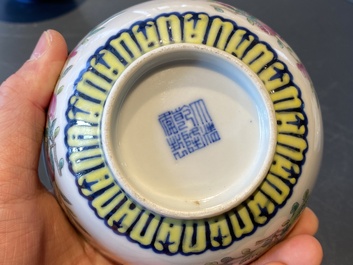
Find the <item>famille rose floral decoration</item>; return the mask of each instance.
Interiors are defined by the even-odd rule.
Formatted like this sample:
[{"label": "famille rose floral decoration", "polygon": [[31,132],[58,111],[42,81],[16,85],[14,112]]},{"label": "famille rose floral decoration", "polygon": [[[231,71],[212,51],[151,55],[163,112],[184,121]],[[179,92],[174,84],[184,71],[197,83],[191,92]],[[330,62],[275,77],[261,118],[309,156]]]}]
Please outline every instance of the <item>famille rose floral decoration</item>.
[{"label": "famille rose floral decoration", "polygon": [[58,200],[72,222],[87,240],[104,254],[121,264],[186,265],[249,264],[285,237],[296,222],[306,205],[320,166],[322,150],[322,126],[320,110],[311,80],[304,66],[286,42],[268,26],[245,12],[225,4],[212,1],[161,1],[147,2],[127,9],[106,20],[90,32],[71,53],[56,87],[48,113],[47,126],[45,138],[48,170],[52,178]]}]

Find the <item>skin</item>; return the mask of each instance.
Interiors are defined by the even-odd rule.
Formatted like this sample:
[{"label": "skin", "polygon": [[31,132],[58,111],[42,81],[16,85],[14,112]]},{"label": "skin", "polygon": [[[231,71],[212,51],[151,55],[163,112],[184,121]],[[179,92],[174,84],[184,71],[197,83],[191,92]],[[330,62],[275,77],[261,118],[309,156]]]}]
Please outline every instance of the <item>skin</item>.
[{"label": "skin", "polygon": [[[86,242],[71,225],[53,196],[42,186],[39,180],[37,171],[42,140],[46,117],[46,112],[57,79],[67,57],[67,48],[65,40],[61,34],[51,29],[43,33],[30,58],[20,69],[0,85],[0,144],[1,148],[0,157],[0,264],[15,265],[26,264],[56,264],[60,265],[73,264],[115,264],[102,255]],[[310,209],[306,209],[298,222],[286,239],[274,247],[258,260],[251,264],[256,265],[316,265],[321,264],[323,254],[321,245],[313,236],[318,228],[318,220],[316,216]]]}]

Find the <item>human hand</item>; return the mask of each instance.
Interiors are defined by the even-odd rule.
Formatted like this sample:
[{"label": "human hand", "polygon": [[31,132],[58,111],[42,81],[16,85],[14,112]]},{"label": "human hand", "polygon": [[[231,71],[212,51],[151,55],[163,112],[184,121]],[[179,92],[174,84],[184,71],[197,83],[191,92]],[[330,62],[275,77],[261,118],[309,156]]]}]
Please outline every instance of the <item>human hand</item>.
[{"label": "human hand", "polygon": [[[56,264],[60,265],[71,264],[113,264],[113,262],[104,257],[86,242],[71,225],[55,199],[40,183],[37,171],[42,140],[46,117],[46,111],[56,82],[67,56],[67,47],[63,38],[57,31],[49,30],[42,35],[30,59],[13,75],[6,80],[0,87],[0,142],[1,149],[0,156],[0,264],[12,265],[25,264]],[[322,250],[320,244],[312,235],[317,231],[318,221],[316,217],[310,210],[306,210],[295,227],[284,241],[274,247],[252,265],[277,265],[281,264],[310,265],[320,264],[322,257]]]},{"label": "human hand", "polygon": [[53,264],[112,264],[78,235],[76,231],[70,224],[55,199],[40,183],[37,171],[41,145],[45,126],[47,108],[57,79],[67,57],[67,48],[64,39],[57,31],[49,30],[42,35],[30,59],[13,75],[6,80],[0,87],[0,144],[1,148],[0,157],[0,264],[8,265]]}]

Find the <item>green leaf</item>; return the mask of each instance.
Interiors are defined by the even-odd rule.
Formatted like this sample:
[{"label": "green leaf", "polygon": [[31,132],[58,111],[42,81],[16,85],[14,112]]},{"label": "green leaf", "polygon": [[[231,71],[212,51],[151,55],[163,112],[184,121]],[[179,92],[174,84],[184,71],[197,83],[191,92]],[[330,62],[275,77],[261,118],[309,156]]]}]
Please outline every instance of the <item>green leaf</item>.
[{"label": "green leaf", "polygon": [[223,9],[219,8],[221,7],[213,6],[215,10],[221,13],[224,13]]},{"label": "green leaf", "polygon": [[277,38],[277,42],[281,48],[284,48],[284,45],[281,40]]},{"label": "green leaf", "polygon": [[307,201],[309,197],[309,192],[310,194],[309,189],[307,189],[304,194],[303,197],[303,201],[306,202]]},{"label": "green leaf", "polygon": [[290,220],[288,220],[282,224],[282,227],[285,227],[289,225],[290,224]]},{"label": "green leaf", "polygon": [[56,122],[56,118],[50,123],[49,128],[49,135],[52,136],[53,134]]},{"label": "green leaf", "polygon": [[293,204],[292,208],[290,213],[293,214],[296,212],[299,207],[299,203],[297,202]]},{"label": "green leaf", "polygon": [[64,85],[63,85],[59,87],[55,92],[56,95],[60,94],[64,88]]},{"label": "green leaf", "polygon": [[60,78],[60,79],[64,77],[71,69],[73,66],[74,65],[71,65],[67,67],[63,72]]},{"label": "green leaf", "polygon": [[59,125],[58,128],[57,126],[54,132],[53,137],[54,139],[58,136],[60,129]]},{"label": "green leaf", "polygon": [[61,170],[63,168],[64,164],[64,160],[65,159],[61,158],[58,165],[59,170]]},{"label": "green leaf", "polygon": [[252,25],[255,25],[255,19],[252,17],[247,17],[247,21]]},{"label": "green leaf", "polygon": [[54,167],[54,159],[52,151],[50,151],[49,154],[50,162],[52,170]]}]

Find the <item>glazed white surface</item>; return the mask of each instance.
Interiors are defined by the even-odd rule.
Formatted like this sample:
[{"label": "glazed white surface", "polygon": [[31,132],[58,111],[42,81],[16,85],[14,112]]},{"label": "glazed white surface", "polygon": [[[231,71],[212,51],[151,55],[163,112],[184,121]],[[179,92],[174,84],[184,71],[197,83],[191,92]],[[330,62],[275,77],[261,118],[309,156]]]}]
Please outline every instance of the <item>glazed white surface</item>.
[{"label": "glazed white surface", "polygon": [[[166,216],[190,219],[208,217],[235,207],[252,193],[260,185],[268,170],[274,153],[276,130],[274,112],[271,101],[260,80],[238,60],[229,55],[210,48],[181,44],[157,49],[130,66],[131,71],[126,70],[111,92],[106,104],[102,125],[103,147],[113,171],[119,172],[118,181],[127,192],[147,208]],[[200,151],[196,150],[186,157],[174,157],[166,141],[161,126],[156,118],[163,112],[185,107],[187,103],[200,101],[200,96],[205,104],[205,110],[214,124],[221,138]],[[150,67],[158,61],[162,65]],[[144,70],[139,69],[140,65]]]},{"label": "glazed white surface", "polygon": [[[74,65],[59,82],[56,87],[65,86],[64,91],[57,96],[56,124],[62,128],[57,137],[57,156],[66,158],[67,154],[64,129],[67,124],[65,113],[75,83],[80,73],[85,67],[89,57],[111,37],[121,30],[129,28],[134,22],[156,17],[161,13],[194,11],[222,17],[233,20],[239,25],[247,28],[275,49],[279,58],[286,64],[296,84],[301,90],[301,97],[304,103],[308,122],[307,140],[309,144],[301,174],[286,205],[278,210],[275,217],[265,226],[258,228],[255,233],[236,242],[226,249],[214,251],[209,250],[199,255],[184,256],[180,254],[171,256],[156,253],[150,249],[145,249],[127,239],[112,232],[108,226],[98,218],[85,199],[78,191],[74,177],[65,163],[61,176],[56,172],[55,182],[60,191],[73,205],[66,206],[75,214],[76,220],[91,236],[104,253],[125,264],[183,264],[196,265],[214,261],[220,261],[223,257],[240,256],[242,249],[252,248],[255,242],[273,234],[290,217],[291,207],[296,202],[301,202],[305,191],[313,187],[320,164],[322,152],[322,124],[318,102],[309,79],[298,70],[297,64],[299,60],[293,52],[279,47],[276,37],[267,34],[248,22],[246,18],[227,9],[222,13],[217,12],[210,2],[196,1],[152,1],[129,9],[109,19],[96,28],[105,27],[101,31],[89,37],[87,42],[80,44],[77,55],[68,60],[66,66]],[[228,102],[229,98],[224,96],[227,92],[210,92],[205,99],[216,127],[220,132],[222,139],[232,138],[232,135],[241,134],[229,120],[234,120],[241,116],[241,128],[247,134],[248,140],[240,143],[234,138],[226,147],[217,142],[200,152],[201,159],[195,163],[198,158],[192,157],[183,165],[178,164],[169,154],[168,146],[160,144],[159,157],[148,152],[155,147],[153,137],[164,140],[162,131],[153,131],[159,126],[150,127],[148,123],[144,124],[147,129],[145,152],[138,152],[139,147],[130,147],[130,143],[135,143],[135,137],[140,138],[138,128],[142,124],[130,117],[134,115],[138,119],[142,114],[156,116],[162,109],[155,109],[161,99],[158,92],[143,104],[143,99],[151,95],[145,90],[146,95],[132,95],[120,113],[123,126],[117,129],[117,139],[121,152],[116,155],[124,158],[125,174],[138,176],[133,183],[142,195],[146,197],[153,193],[152,199],[161,202],[165,200],[165,207],[177,210],[180,204],[174,202],[170,204],[165,196],[175,197],[180,189],[188,189],[185,180],[172,187],[170,181],[164,182],[162,176],[170,171],[170,166],[174,166],[172,178],[176,179],[181,175],[186,178],[192,178],[196,183],[189,186],[202,184],[198,190],[187,190],[184,195],[189,196],[188,200],[207,200],[205,190],[212,188],[212,196],[222,193],[224,184],[218,179],[213,179],[213,175],[227,176],[228,171],[234,171],[241,165],[245,165],[259,145],[258,140],[259,124],[255,121],[251,126],[246,121],[259,119],[254,108],[245,110]],[[174,86],[167,94],[166,105],[165,110],[173,109],[183,104],[173,99],[182,97],[186,104],[198,98],[194,95],[199,93],[199,87],[193,87],[190,93],[186,93],[182,90],[175,91]],[[181,76],[185,68],[180,69],[176,68],[150,77],[145,82],[155,83],[159,80],[156,90],[161,91],[167,85],[161,78],[163,75],[172,76]],[[233,154],[233,146],[246,146],[252,144],[248,154]],[[234,164],[227,158],[221,158],[222,153],[232,154],[239,157],[238,164]],[[201,170],[192,168],[191,164],[204,162],[209,161]],[[248,95],[236,95],[243,102],[251,102]],[[214,86],[212,82],[216,76],[204,79],[205,85]],[[194,74],[201,77],[208,74],[205,69]],[[213,106],[212,99],[217,103],[222,102],[221,106]],[[182,80],[174,78],[175,86]],[[227,186],[232,185],[231,180],[226,179]],[[202,156],[214,157],[214,161],[209,158],[204,159]],[[146,179],[141,175],[147,171]],[[135,109],[135,105],[140,105],[139,110]],[[212,149],[214,153],[206,154]],[[206,175],[207,182],[202,181]],[[250,103],[243,103],[249,107]],[[194,71],[193,68],[185,71]],[[249,170],[248,166],[242,169]],[[136,163],[142,166],[136,167]],[[225,116],[225,112],[230,114]]]}]

